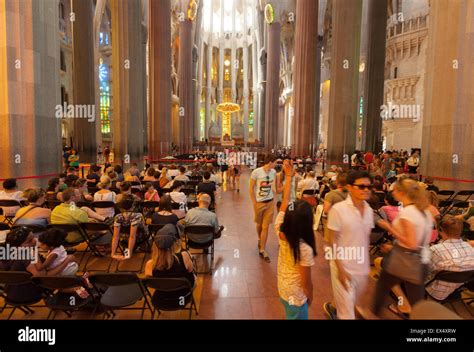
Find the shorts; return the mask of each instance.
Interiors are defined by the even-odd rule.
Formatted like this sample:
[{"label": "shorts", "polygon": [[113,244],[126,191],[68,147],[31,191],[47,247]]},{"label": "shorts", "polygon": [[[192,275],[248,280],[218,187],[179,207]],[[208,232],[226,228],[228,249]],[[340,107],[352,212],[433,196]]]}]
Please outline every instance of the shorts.
[{"label": "shorts", "polygon": [[255,207],[254,208],[254,216],[255,214],[254,220],[257,225],[261,225],[263,227],[268,227],[273,220],[274,206],[274,202],[273,200],[267,203],[261,202],[257,202]]}]

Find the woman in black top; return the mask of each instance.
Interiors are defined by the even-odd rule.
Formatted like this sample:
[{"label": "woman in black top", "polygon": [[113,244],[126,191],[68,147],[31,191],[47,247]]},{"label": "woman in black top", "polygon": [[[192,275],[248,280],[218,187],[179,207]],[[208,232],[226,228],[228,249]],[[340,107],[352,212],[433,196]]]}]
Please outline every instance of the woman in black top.
[{"label": "woman in black top", "polygon": [[159,205],[159,212],[152,214],[152,224],[172,224],[176,226],[179,220],[177,216],[172,212],[172,205],[171,197],[167,194],[160,198]]},{"label": "woman in black top", "polygon": [[[195,281],[194,269],[191,255],[186,251],[181,251],[177,252],[179,249],[177,238],[176,226],[169,224],[157,232],[152,248],[152,258],[146,263],[145,270],[145,275],[161,278],[182,278],[187,279],[190,283],[191,287],[194,287]],[[189,297],[190,290],[184,289],[180,292],[174,292],[172,295],[161,292],[155,292],[153,296],[153,301],[179,297]]]}]

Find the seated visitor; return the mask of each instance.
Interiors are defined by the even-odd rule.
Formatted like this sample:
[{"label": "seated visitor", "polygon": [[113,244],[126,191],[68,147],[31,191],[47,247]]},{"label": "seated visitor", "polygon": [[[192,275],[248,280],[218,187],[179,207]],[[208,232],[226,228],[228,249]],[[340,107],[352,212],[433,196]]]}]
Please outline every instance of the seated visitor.
[{"label": "seated visitor", "polygon": [[[14,200],[19,202],[24,200],[23,192],[18,191],[17,182],[15,178],[6,179],[3,183],[3,190],[0,191],[0,200]],[[14,216],[16,212],[20,209],[20,206],[13,206],[9,207],[2,207],[3,215],[8,216]]]},{"label": "seated visitor", "polygon": [[158,211],[152,215],[152,224],[170,224],[177,225],[179,220],[176,214],[172,213],[172,201],[170,196],[171,195],[167,194],[160,198]]},{"label": "seated visitor", "polygon": [[[4,260],[0,260],[0,271],[9,271],[30,272],[33,276],[40,275],[55,276],[62,272],[71,262],[74,262],[74,256],[70,255],[59,265],[50,271],[36,269],[39,262],[35,264],[30,260],[20,260],[14,259]],[[3,290],[9,301],[17,303],[28,303],[40,300],[43,295],[43,289],[32,283],[24,283],[26,284],[14,285],[8,285],[4,286]],[[18,227],[9,232],[6,239],[6,244],[13,248],[28,247],[32,249],[36,246],[36,241],[31,231],[25,227]]]},{"label": "seated visitor", "polygon": [[[430,247],[431,253],[431,263],[430,268],[431,274],[428,280],[439,271],[452,271],[456,272],[474,270],[474,249],[469,243],[462,240],[460,236],[463,228],[461,220],[447,214],[441,223],[441,234],[442,242]],[[456,289],[462,285],[462,283],[451,283],[435,280],[425,289],[430,296],[438,300],[444,300]]]},{"label": "seated visitor", "polygon": [[317,180],[316,181],[315,173],[312,169],[311,167],[307,167],[306,177],[297,184],[297,192],[298,194],[302,194],[305,190],[319,190],[319,184]]},{"label": "seated visitor", "polygon": [[[217,215],[209,210],[209,206],[211,202],[211,199],[209,195],[205,193],[200,193],[197,198],[199,206],[195,208],[190,209],[187,214],[183,222],[184,226],[210,226],[214,228],[214,234],[218,233],[220,229],[218,220]],[[200,242],[200,239],[189,234],[188,236],[192,241],[196,242]]]},{"label": "seated visitor", "polygon": [[[110,178],[107,176],[102,176],[98,185],[97,185],[100,190],[94,194],[94,202],[111,202],[116,203],[116,194],[109,190],[110,186]],[[113,206],[109,208],[96,208],[96,212],[100,215],[107,217],[113,217],[115,214],[115,210]]]},{"label": "seated visitor", "polygon": [[179,169],[179,175],[178,175],[173,179],[176,181],[181,181],[185,183],[187,183],[189,181],[189,177],[185,175],[186,171],[186,168],[183,166],[182,165]]},{"label": "seated visitor", "polygon": [[154,187],[152,182],[147,182],[144,187],[145,192],[144,197],[144,201],[155,201],[155,202],[159,201],[160,198],[157,189],[156,191]]},{"label": "seated visitor", "polygon": [[140,198],[131,192],[132,187],[130,183],[131,182],[125,182],[121,183],[120,188],[120,193],[116,198],[116,203],[120,203],[124,196],[126,196],[130,195],[134,198],[135,202],[139,201],[141,199]]},{"label": "seated visitor", "polygon": [[165,187],[170,181],[170,180],[167,176],[167,168],[164,167],[161,172],[161,177],[160,175],[159,182],[160,188],[165,188]]},{"label": "seated visitor", "polygon": [[89,194],[87,186],[87,180],[82,178],[81,178],[75,181],[74,188],[78,190],[81,195],[81,201],[88,202],[90,202],[94,200],[94,198],[93,196]]},{"label": "seated visitor", "polygon": [[54,200],[59,200],[58,197],[59,187],[60,181],[58,177],[57,177],[50,179],[48,182],[48,186],[46,190],[46,201],[51,200],[56,201]]},{"label": "seated visitor", "polygon": [[181,190],[184,186],[185,185],[181,181],[177,181],[173,183],[172,190],[169,194],[171,198],[173,203],[175,203],[179,204],[179,209],[173,209],[173,213],[174,213],[181,219],[185,217],[186,213],[187,198],[185,194],[186,193],[181,192]]},{"label": "seated visitor", "polygon": [[207,170],[203,175],[203,181],[197,185],[197,192],[200,193],[204,193],[208,194],[211,198],[211,205],[215,203],[216,184],[210,180],[211,176],[209,172]]},{"label": "seated visitor", "polygon": [[176,165],[174,164],[173,164],[169,167],[167,175],[168,179],[172,180],[177,176],[179,175],[179,170],[178,170]]},{"label": "seated visitor", "polygon": [[389,192],[385,198],[384,203],[385,201],[385,205],[380,208],[380,212],[383,218],[384,218],[391,223],[393,223],[399,212],[400,208],[399,202],[393,197],[393,193]]},{"label": "seated visitor", "polygon": [[[115,216],[114,221],[114,229],[112,241],[112,250],[111,254],[112,258],[119,260],[128,259],[132,257],[135,247],[136,242],[140,240],[141,237],[147,234],[148,230],[145,224],[145,220],[142,214],[134,211],[134,198],[130,195],[125,195],[118,205],[120,209],[121,213]],[[116,254],[119,242],[119,241],[122,236],[128,241],[128,246],[124,255],[120,255]],[[123,228],[129,228],[129,232],[124,234],[121,230]]]},{"label": "seated visitor", "polygon": [[146,174],[143,179],[144,182],[151,182],[158,181],[155,178],[155,169],[151,167],[147,169]]},{"label": "seated visitor", "polygon": [[31,188],[24,191],[24,195],[28,203],[27,207],[20,208],[17,212],[13,221],[13,225],[34,225],[46,227],[50,222],[51,214],[51,210],[42,206],[45,202],[45,192],[38,188]]},{"label": "seated visitor", "polygon": [[91,172],[86,176],[88,187],[96,187],[97,185],[100,181],[100,173],[101,167],[97,165],[92,165],[89,172]]},{"label": "seated visitor", "polygon": [[[52,228],[41,234],[38,239],[40,248],[47,252],[45,260],[37,264],[37,270],[43,270],[50,271],[61,265],[67,258],[67,252],[63,245],[67,236],[67,233],[60,229]],[[78,264],[74,261],[69,261],[67,265],[58,275],[65,276],[75,275],[78,270]]]},{"label": "seated visitor", "polygon": [[[193,288],[196,278],[194,272],[192,257],[190,253],[180,249],[179,242],[177,238],[176,226],[169,224],[157,232],[152,247],[151,259],[145,264],[145,275],[150,277],[167,278],[183,278],[187,279]],[[152,300],[156,302],[164,299],[165,300],[170,298],[170,294],[156,291],[153,295]],[[172,292],[173,297],[186,297],[189,293],[188,289],[181,292]]]}]

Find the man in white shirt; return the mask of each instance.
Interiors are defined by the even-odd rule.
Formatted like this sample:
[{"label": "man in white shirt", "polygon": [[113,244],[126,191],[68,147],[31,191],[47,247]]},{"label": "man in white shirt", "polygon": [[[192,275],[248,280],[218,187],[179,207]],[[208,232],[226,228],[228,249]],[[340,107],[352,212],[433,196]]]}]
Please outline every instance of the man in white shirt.
[{"label": "man in white shirt", "polygon": [[265,159],[265,165],[253,171],[250,178],[250,197],[253,203],[256,227],[258,236],[258,246],[259,254],[266,262],[270,263],[270,258],[265,250],[268,234],[268,230],[270,225],[273,220],[274,204],[274,198],[273,189],[276,172],[274,168],[276,165],[276,157],[270,153]]},{"label": "man in white shirt", "polygon": [[[325,258],[331,260],[330,264],[331,278],[335,305],[338,319],[355,319],[355,313],[354,309],[361,296],[365,291],[370,270],[369,241],[371,231],[374,226],[373,212],[367,202],[371,195],[372,181],[370,175],[364,171],[354,171],[349,174],[347,179],[349,194],[346,199],[334,205],[329,213],[327,226],[330,246],[325,248]],[[329,303],[325,303],[325,310],[334,310]]]},{"label": "man in white shirt", "polygon": [[189,182],[189,177],[185,175],[186,171],[186,168],[183,166],[182,165],[179,169],[179,175],[174,178],[174,181],[182,181],[186,183]]},{"label": "man in white shirt", "polygon": [[179,209],[173,209],[173,213],[177,215],[180,220],[186,216],[187,202],[187,198],[185,194],[186,193],[181,192],[182,187],[183,189],[184,183],[180,181],[175,181],[173,184],[172,188],[172,192],[169,193],[173,203],[175,203],[179,204]]},{"label": "man in white shirt", "polygon": [[312,169],[311,167],[308,167],[306,171],[306,176],[304,179],[299,181],[297,185],[297,194],[302,195],[303,191],[308,190],[319,190],[319,184],[315,177],[315,173]]},{"label": "man in white shirt", "polygon": [[[0,200],[14,200],[18,202],[25,200],[23,196],[23,192],[17,190],[17,184],[16,179],[10,178],[12,179],[6,179],[3,183],[3,189],[0,193]],[[19,210],[20,206],[14,206],[10,207],[2,207],[4,217],[5,216],[15,216],[16,212]]]}]

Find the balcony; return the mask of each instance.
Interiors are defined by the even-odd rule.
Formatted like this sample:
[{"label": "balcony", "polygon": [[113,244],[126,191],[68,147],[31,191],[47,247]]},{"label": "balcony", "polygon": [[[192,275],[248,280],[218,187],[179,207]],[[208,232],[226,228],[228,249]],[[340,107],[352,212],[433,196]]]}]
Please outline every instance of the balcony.
[{"label": "balcony", "polygon": [[420,47],[423,41],[427,37],[428,29],[428,15],[422,15],[403,22],[400,22],[387,26],[387,32],[386,30],[387,40],[386,46],[387,50],[386,57],[387,64],[399,58],[404,58],[407,54],[410,58],[413,55],[419,55],[420,51]]}]

